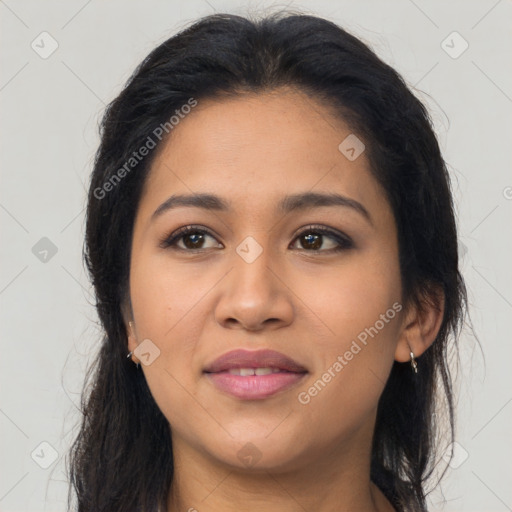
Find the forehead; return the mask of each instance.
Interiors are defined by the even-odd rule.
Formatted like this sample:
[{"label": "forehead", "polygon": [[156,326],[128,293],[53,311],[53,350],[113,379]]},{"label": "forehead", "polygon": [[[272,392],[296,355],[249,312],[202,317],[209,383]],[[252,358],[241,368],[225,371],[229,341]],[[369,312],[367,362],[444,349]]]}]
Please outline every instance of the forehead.
[{"label": "forehead", "polygon": [[263,94],[246,94],[226,99],[198,101],[197,106],[174,127],[155,159],[146,182],[140,205],[141,210],[148,215],[172,193],[210,193],[229,198],[232,206],[240,213],[245,209],[271,207],[285,194],[309,191],[341,193],[363,203],[370,203],[375,208],[386,208],[384,194],[370,172],[369,164],[364,151],[355,159],[348,159],[342,143],[349,137],[354,137],[349,127],[324,106],[302,93],[291,90],[282,90]]}]

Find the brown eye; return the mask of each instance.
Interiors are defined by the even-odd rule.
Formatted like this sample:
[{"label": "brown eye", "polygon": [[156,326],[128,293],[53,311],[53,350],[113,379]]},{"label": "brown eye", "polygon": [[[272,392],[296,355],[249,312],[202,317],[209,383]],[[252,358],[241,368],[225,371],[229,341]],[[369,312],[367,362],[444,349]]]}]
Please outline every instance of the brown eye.
[{"label": "brown eye", "polygon": [[309,229],[299,234],[295,240],[299,243],[301,248],[310,252],[334,252],[348,249],[353,247],[353,242],[349,237],[322,227],[310,227]]},{"label": "brown eye", "polygon": [[308,234],[302,235],[299,239],[303,248],[308,249],[321,249],[323,242],[323,235],[310,233]]},{"label": "brown eye", "polygon": [[214,236],[208,231],[206,229],[192,226],[185,226],[184,228],[180,228],[169,236],[165,237],[159,244],[161,248],[170,248],[170,247],[185,251],[190,251],[206,249],[213,247],[219,248],[221,244],[217,242],[210,247],[204,247],[205,241],[209,238],[216,240]]},{"label": "brown eye", "polygon": [[181,238],[185,247],[189,249],[195,249],[202,248],[202,244],[204,243],[205,234],[194,232],[196,233],[192,233],[184,235]]}]

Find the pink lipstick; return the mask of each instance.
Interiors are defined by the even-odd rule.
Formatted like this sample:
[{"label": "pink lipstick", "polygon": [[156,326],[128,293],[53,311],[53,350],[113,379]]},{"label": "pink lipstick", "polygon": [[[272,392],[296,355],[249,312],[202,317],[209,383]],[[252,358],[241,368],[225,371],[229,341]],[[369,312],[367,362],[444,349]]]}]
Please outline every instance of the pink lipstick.
[{"label": "pink lipstick", "polygon": [[240,350],[234,350],[224,354],[205,367],[204,373],[219,390],[241,399],[248,400],[264,399],[278,392],[291,388],[304,378],[307,373],[306,368],[283,354],[272,350],[260,350],[256,351]]}]

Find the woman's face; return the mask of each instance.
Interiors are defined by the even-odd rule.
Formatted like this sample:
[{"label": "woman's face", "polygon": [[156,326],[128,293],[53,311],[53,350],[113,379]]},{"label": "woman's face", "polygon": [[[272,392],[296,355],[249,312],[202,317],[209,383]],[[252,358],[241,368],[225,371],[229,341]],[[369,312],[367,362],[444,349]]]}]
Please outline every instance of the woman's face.
[{"label": "woman's face", "polygon": [[[201,101],[175,128],[153,164],[137,211],[132,244],[130,291],[135,335],[130,337],[129,349],[134,351],[143,340],[142,368],[155,401],[170,423],[175,453],[184,453],[241,468],[248,467],[291,469],[320,458],[324,459],[361,448],[357,440],[371,440],[378,401],[392,366],[402,325],[401,287],[396,226],[384,193],[371,175],[364,149],[353,136],[347,127],[310,98],[291,91],[247,96],[219,101]],[[205,371],[217,357],[236,349],[255,351],[270,349],[283,353],[306,371],[301,373],[285,373],[277,360],[264,363],[277,369],[270,375],[233,375],[228,372],[209,374]],[[201,206],[176,202],[161,208],[173,195],[196,199],[203,194],[217,197]],[[164,241],[184,226],[194,226],[191,232],[177,237],[171,246]],[[319,196],[344,197],[330,203]]]}]

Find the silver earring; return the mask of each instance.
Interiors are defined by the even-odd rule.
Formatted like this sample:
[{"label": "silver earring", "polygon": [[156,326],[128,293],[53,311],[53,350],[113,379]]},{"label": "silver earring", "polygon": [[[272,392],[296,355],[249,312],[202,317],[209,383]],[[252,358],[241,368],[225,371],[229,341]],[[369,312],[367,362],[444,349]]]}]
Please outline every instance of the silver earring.
[{"label": "silver earring", "polygon": [[417,364],[416,360],[415,359],[414,355],[411,349],[410,350],[411,366],[413,370],[416,374],[418,373]]},{"label": "silver earring", "polygon": [[[133,354],[133,351],[132,351],[128,353],[126,357],[129,358],[131,358]],[[140,366],[140,362],[135,363],[134,361],[133,361],[136,365],[138,369]]]}]

